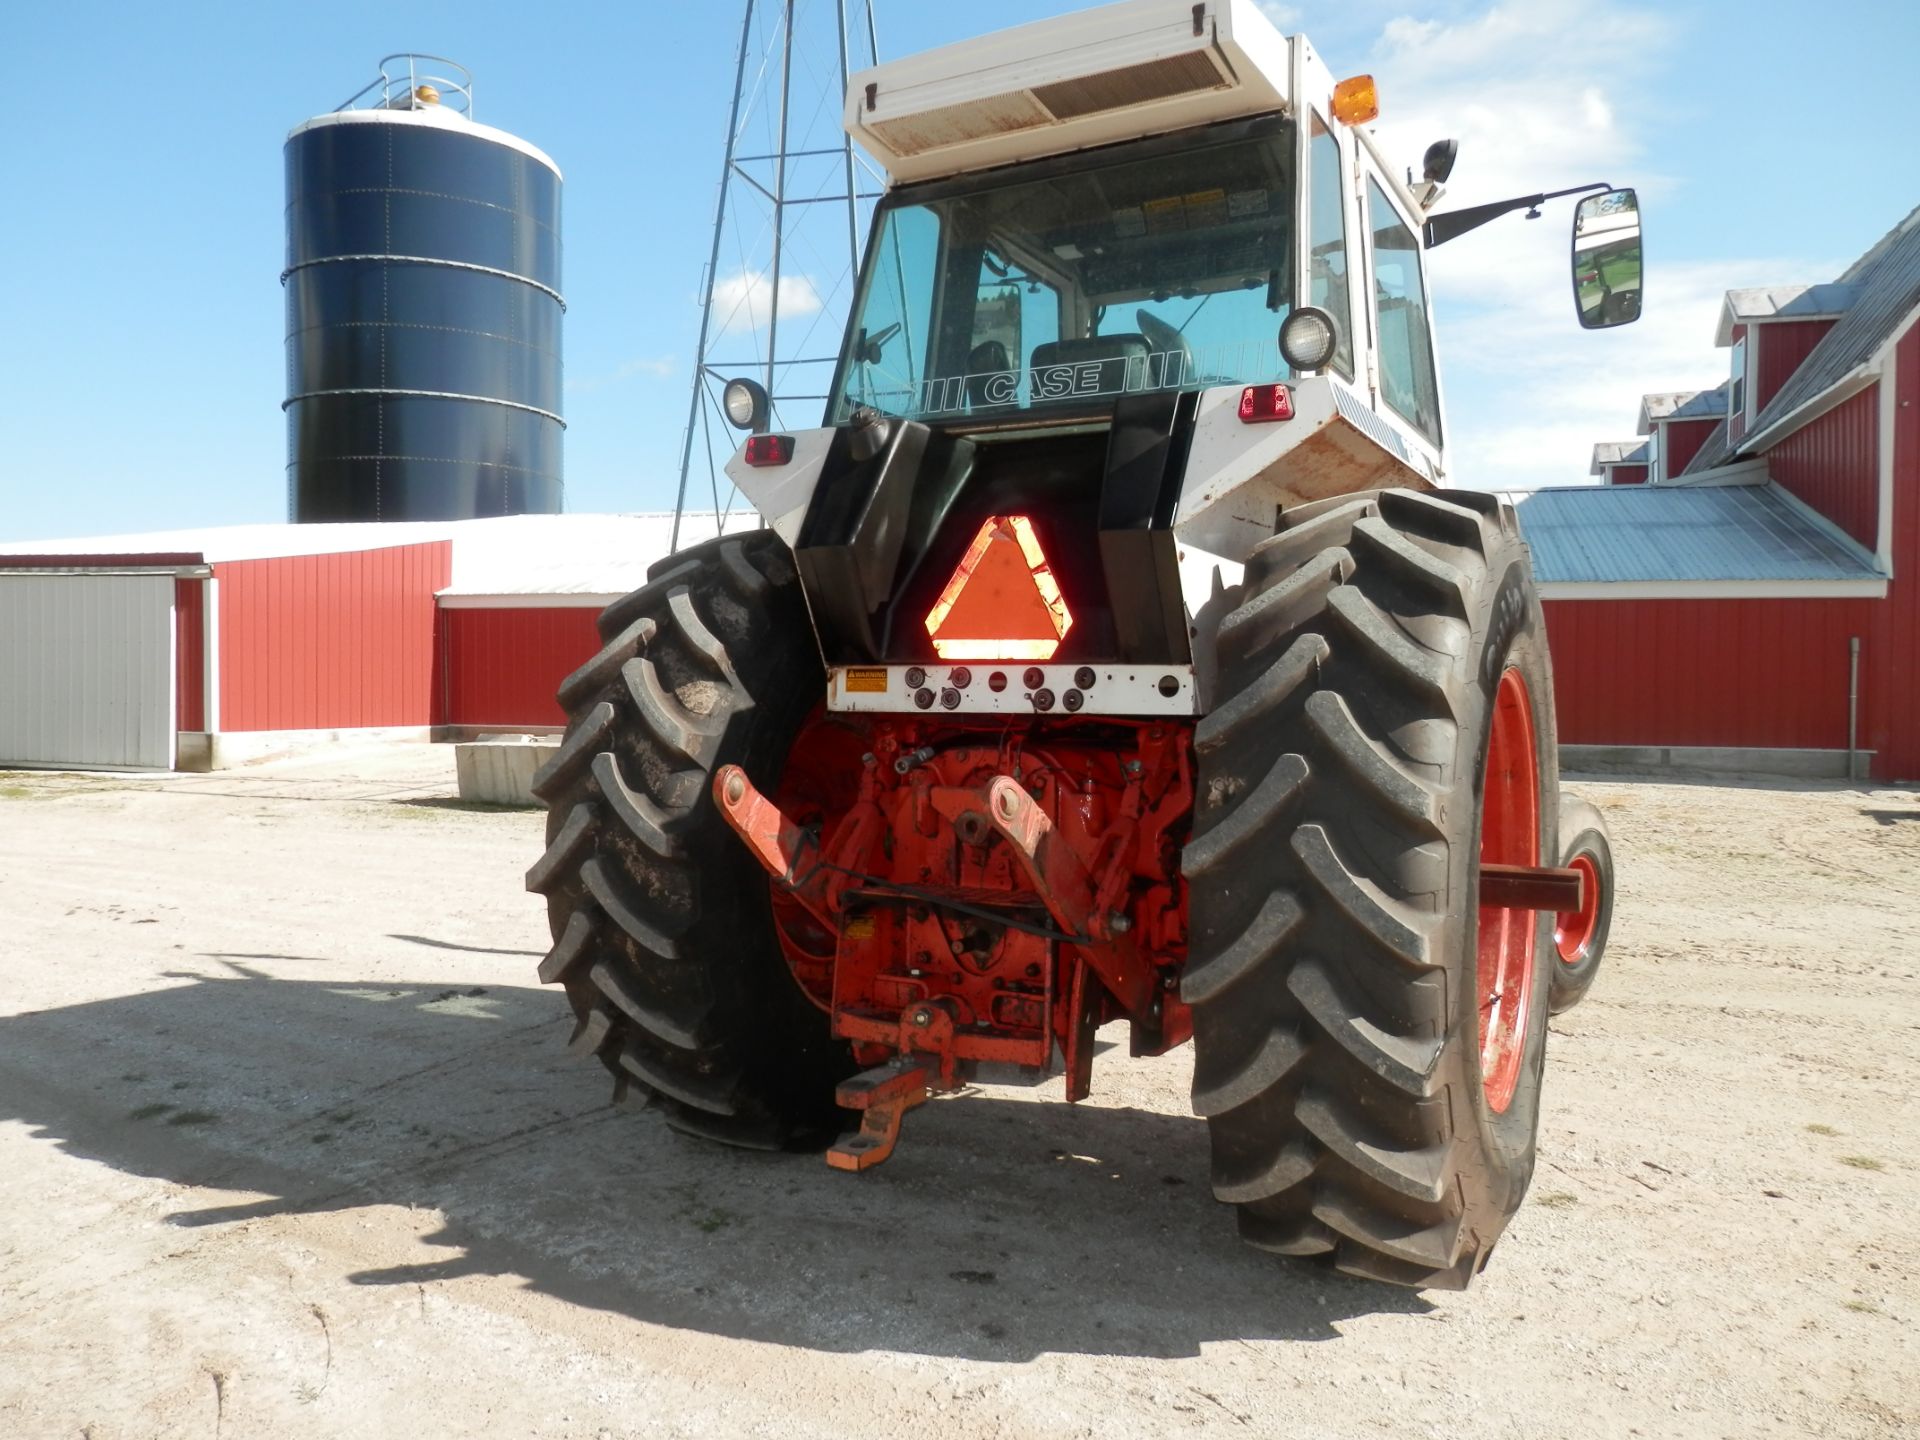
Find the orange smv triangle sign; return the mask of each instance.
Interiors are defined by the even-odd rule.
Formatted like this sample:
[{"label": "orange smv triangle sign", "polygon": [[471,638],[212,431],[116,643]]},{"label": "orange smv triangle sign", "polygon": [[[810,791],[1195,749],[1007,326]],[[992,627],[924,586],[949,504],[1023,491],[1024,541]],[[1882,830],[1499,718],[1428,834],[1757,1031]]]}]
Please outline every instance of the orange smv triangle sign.
[{"label": "orange smv triangle sign", "polygon": [[1027,516],[992,516],[982,526],[924,623],[940,658],[952,660],[1049,660],[1072,625],[1072,618]]}]

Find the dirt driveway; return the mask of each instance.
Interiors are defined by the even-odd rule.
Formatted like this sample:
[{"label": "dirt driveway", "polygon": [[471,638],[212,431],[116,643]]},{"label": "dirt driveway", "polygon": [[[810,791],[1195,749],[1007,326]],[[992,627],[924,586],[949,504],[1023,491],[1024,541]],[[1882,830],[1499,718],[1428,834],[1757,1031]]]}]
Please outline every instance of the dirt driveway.
[{"label": "dirt driveway", "polygon": [[1609,813],[1623,872],[1610,966],[1586,1004],[1553,1027],[1538,1178],[1487,1272],[1467,1294],[1410,1295],[1287,1264],[1242,1246],[1205,1186],[1205,1134],[1187,1108],[1188,1059],[1099,1058],[1093,1102],[1071,1110],[1043,1090],[988,1088],[917,1112],[895,1161],[857,1180],[811,1159],[731,1153],[671,1135],[649,1115],[611,1109],[602,1072],[564,1056],[563,1000],[532,983],[545,920],[519,878],[540,847],[537,815],[464,811],[453,802],[449,751],[399,748],[166,781],[0,775],[0,1436],[684,1436],[1328,1436],[1895,1435],[1920,1428],[1920,798],[1908,793],[1664,783],[1581,785]]}]

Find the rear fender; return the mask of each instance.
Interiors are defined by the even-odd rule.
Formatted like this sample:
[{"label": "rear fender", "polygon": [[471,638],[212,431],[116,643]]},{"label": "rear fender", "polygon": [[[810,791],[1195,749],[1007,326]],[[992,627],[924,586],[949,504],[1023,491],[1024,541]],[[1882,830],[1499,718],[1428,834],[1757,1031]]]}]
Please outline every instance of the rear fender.
[{"label": "rear fender", "polygon": [[785,466],[764,468],[747,465],[744,456],[744,442],[723,468],[730,481],[753,506],[765,522],[791,546],[795,544],[836,434],[832,427],[791,432],[795,448],[792,459]]},{"label": "rear fender", "polygon": [[[1243,563],[1257,544],[1275,533],[1281,508],[1394,485],[1426,491],[1435,487],[1440,468],[1431,448],[1370,408],[1360,394],[1333,377],[1317,376],[1291,382],[1292,419],[1258,423],[1241,422],[1237,409],[1243,386],[1216,387],[1201,393],[1179,503],[1172,523],[1182,549],[1219,561]],[[1189,561],[1182,568],[1188,608],[1195,611],[1208,595],[1194,593],[1187,575],[1204,576],[1209,568]]]}]

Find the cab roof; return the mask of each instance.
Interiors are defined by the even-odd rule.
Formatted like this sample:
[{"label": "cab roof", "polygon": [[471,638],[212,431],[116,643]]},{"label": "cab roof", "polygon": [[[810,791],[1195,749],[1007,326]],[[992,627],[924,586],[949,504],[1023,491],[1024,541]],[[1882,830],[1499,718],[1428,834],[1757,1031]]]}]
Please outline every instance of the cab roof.
[{"label": "cab roof", "polygon": [[899,182],[953,175],[1207,123],[1290,109],[1288,42],[1250,0],[1124,0],[1118,3],[996,32],[858,72],[850,81],[844,120],[847,132]]}]

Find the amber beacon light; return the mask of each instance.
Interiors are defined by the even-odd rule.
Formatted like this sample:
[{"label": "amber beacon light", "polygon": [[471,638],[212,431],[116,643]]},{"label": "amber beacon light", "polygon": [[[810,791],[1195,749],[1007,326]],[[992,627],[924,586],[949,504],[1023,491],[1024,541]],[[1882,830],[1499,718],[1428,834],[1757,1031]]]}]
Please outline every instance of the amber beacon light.
[{"label": "amber beacon light", "polygon": [[1330,107],[1336,120],[1350,126],[1370,123],[1378,117],[1380,110],[1375,82],[1371,75],[1362,74],[1343,79],[1334,86]]}]

